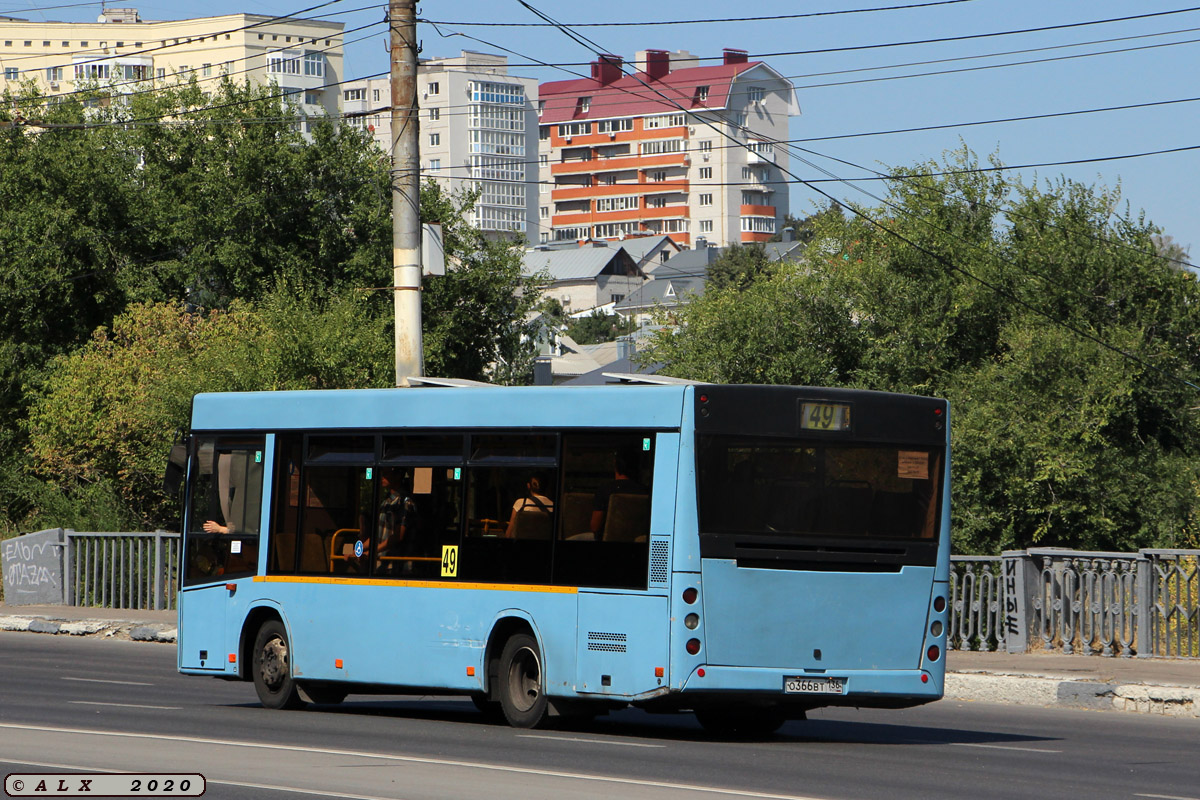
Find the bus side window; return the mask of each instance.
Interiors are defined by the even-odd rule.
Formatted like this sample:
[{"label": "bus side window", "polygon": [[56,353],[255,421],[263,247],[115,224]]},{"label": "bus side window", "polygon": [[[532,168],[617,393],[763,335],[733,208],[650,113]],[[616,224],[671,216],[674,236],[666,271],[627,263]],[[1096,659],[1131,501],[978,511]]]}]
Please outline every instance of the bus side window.
[{"label": "bus side window", "polygon": [[561,585],[645,589],[647,584],[654,434],[647,432],[564,434],[562,450],[562,508],[558,522],[554,567],[554,583]]},{"label": "bus side window", "polygon": [[186,552],[185,583],[195,583],[251,575],[257,570],[263,481],[263,437],[238,438],[197,437],[192,464]]}]

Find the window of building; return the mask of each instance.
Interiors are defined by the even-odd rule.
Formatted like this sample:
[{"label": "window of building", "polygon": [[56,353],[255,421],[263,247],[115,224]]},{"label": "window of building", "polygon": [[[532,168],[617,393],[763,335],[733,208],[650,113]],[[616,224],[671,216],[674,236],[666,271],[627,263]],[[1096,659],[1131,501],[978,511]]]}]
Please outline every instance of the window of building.
[{"label": "window of building", "polygon": [[649,182],[662,182],[667,180],[667,171],[654,171],[647,174]]},{"label": "window of building", "polygon": [[435,121],[440,120],[440,108],[429,108],[429,121]]},{"label": "window of building", "polygon": [[621,197],[601,198],[596,200],[596,212],[605,212],[638,209],[638,198],[635,196],[625,196]]},{"label": "window of building", "polygon": [[703,167],[699,169],[699,180],[707,180],[712,178],[712,167]]},{"label": "window of building", "polygon": [[4,67],[4,77],[6,80],[13,81],[17,80],[19,76],[19,69],[15,67]]},{"label": "window of building", "polygon": [[348,89],[344,91],[344,101],[359,101],[363,100],[364,94],[364,89]]},{"label": "window of building", "polygon": [[730,115],[730,124],[739,129],[745,128],[747,121],[747,117],[746,112],[742,111],[734,112]]},{"label": "window of building", "polygon": [[539,218],[544,220],[550,218],[549,207],[540,207],[539,212]]},{"label": "window of building", "polygon": [[430,146],[440,146],[440,133],[431,133],[429,136],[429,142]]},{"label": "window of building", "polygon": [[545,141],[550,139],[550,134],[551,126],[547,125],[539,126],[539,141]]},{"label": "window of building", "polygon": [[436,95],[440,94],[440,87],[439,82],[429,82],[427,91],[429,95]]},{"label": "window of building", "polygon": [[267,71],[272,74],[301,75],[301,66],[300,59],[294,54],[273,54],[267,56]]},{"label": "window of building", "polygon": [[544,244],[548,243],[550,240],[550,233],[547,231],[543,231],[539,233],[539,243]]},{"label": "window of building", "polygon": [[706,140],[698,142],[698,150],[703,153],[706,152],[711,152],[713,143],[711,140]]},{"label": "window of building", "polygon": [[646,204],[648,208],[661,208],[667,206],[667,200],[665,196],[659,195],[654,196],[650,196],[646,198]]},{"label": "window of building", "polygon": [[696,103],[705,103],[708,99],[710,88],[709,86],[697,86],[694,99]]},{"label": "window of building", "polygon": [[741,228],[742,232],[760,233],[767,233],[774,234],[776,229],[776,220],[772,217],[763,217],[753,216],[753,217],[741,217]]},{"label": "window of building", "polygon": [[598,133],[613,133],[633,130],[633,118],[625,118],[623,119],[604,120],[597,122],[597,129]]},{"label": "window of building", "polygon": [[539,155],[539,166],[548,166],[548,154],[543,153]]},{"label": "window of building", "polygon": [[537,104],[537,114],[539,118],[543,115],[545,108],[545,100],[539,100]]},{"label": "window of building", "polygon": [[610,173],[599,176],[598,181],[598,185],[615,185],[617,182],[617,175]]},{"label": "window of building", "polygon": [[380,102],[381,94],[379,89],[372,90],[373,94],[373,102],[377,103]]},{"label": "window of building", "polygon": [[577,113],[588,113],[590,109],[591,97],[582,97],[578,99],[577,106]]},{"label": "window of building", "polygon": [[592,122],[575,122],[577,123],[562,124],[558,125],[558,137],[565,137],[591,134],[592,130]]},{"label": "window of building", "polygon": [[539,194],[543,194],[548,193],[549,189],[548,183],[543,182],[539,182]]},{"label": "window of building", "polygon": [[161,79],[165,79],[166,75],[166,69],[161,67],[156,69],[156,78]]},{"label": "window of building", "polygon": [[304,98],[304,102],[309,105],[321,105],[320,91],[305,91]]},{"label": "window of building", "polygon": [[754,177],[754,173],[751,167],[747,166],[743,166],[741,171],[742,179],[745,180],[752,180]]},{"label": "window of building", "polygon": [[441,159],[431,159],[429,162],[429,171],[434,172],[440,171],[441,167]]},{"label": "window of building", "polygon": [[314,77],[324,77],[325,73],[325,57],[323,53],[315,52],[305,52],[303,61],[304,75]]},{"label": "window of building", "polygon": [[699,231],[702,233],[709,233],[713,231],[713,220],[699,220]]},{"label": "window of building", "polygon": [[643,129],[647,130],[664,128],[677,127],[685,125],[685,114],[667,114],[645,117],[643,121]]},{"label": "window of building", "polygon": [[53,82],[57,82],[62,81],[64,72],[63,67],[59,66],[55,66],[46,68],[46,80]]},{"label": "window of building", "polygon": [[683,152],[685,148],[684,140],[680,139],[668,139],[664,140],[654,140],[641,143],[641,149],[642,155],[653,155]]},{"label": "window of building", "polygon": [[625,298],[625,294],[610,294],[610,303],[617,303],[621,301]]},{"label": "window of building", "polygon": [[[44,40],[42,46],[45,48],[49,48],[51,43],[47,40]],[[125,43],[121,42],[117,42],[117,47],[123,47]]]},{"label": "window of building", "polygon": [[211,77],[212,73],[212,67],[211,63],[204,63],[201,69],[203,77]]},{"label": "window of building", "polygon": [[753,86],[748,88],[748,97],[751,102],[762,102],[765,97],[765,91],[763,87],[757,87]]}]

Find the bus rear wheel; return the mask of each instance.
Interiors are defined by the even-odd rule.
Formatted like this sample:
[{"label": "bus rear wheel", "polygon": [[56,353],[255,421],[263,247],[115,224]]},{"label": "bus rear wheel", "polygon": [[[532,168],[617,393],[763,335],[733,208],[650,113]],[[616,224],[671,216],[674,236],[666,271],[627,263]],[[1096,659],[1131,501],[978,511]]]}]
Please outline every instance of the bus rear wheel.
[{"label": "bus rear wheel", "polygon": [[506,643],[501,655],[498,691],[501,709],[505,718],[511,726],[519,728],[535,728],[544,726],[547,720],[548,701],[544,691],[544,677],[542,660],[537,643],[533,636],[523,633],[512,636]]},{"label": "bus rear wheel", "polygon": [[253,678],[256,692],[263,706],[272,709],[293,709],[302,707],[304,703],[291,676],[289,645],[286,630],[279,620],[268,620],[260,628],[255,641],[252,665]]}]

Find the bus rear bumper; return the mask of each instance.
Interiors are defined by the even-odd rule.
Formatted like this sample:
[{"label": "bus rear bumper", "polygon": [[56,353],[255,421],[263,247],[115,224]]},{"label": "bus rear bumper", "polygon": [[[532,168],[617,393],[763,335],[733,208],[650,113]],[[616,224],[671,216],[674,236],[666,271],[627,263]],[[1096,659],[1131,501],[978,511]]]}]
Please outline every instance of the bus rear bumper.
[{"label": "bus rear bumper", "polygon": [[679,689],[679,699],[692,695],[743,695],[745,699],[757,702],[772,702],[811,707],[842,705],[865,707],[902,707],[930,702],[942,698],[944,690],[944,668],[939,664],[937,669],[889,670],[827,670],[821,673],[758,668],[710,666],[698,667],[687,678]]}]

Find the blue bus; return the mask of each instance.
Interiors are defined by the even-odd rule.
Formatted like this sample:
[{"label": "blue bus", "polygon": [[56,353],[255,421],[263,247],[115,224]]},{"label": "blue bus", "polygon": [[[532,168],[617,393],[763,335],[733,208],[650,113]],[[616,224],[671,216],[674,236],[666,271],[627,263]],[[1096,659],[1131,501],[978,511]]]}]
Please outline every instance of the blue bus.
[{"label": "blue bus", "polygon": [[180,672],[253,682],[262,705],[275,709],[341,702],[348,694],[459,694],[518,728],[634,705],[652,712],[693,712],[705,728],[726,733],[767,733],[815,708],[833,705],[899,708],[934,701],[943,695],[949,568],[949,408],[945,400],[887,393],[804,387],[680,384],[578,387],[429,386],[399,389],[197,394],[186,444],[186,490],[178,655]]}]

